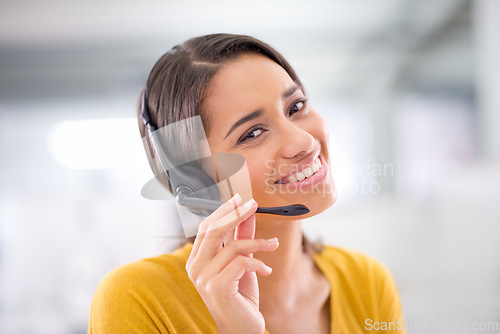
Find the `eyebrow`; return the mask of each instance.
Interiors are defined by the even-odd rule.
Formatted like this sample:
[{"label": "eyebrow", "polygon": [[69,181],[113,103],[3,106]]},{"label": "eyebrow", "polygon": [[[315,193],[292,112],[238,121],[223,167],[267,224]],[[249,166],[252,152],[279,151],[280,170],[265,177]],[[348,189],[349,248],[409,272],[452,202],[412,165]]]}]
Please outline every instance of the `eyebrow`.
[{"label": "eyebrow", "polygon": [[243,117],[233,124],[232,126],[224,138],[225,139],[238,127],[243,124],[251,120],[259,117],[263,114],[263,110],[261,109],[259,109]]},{"label": "eyebrow", "polygon": [[[233,124],[227,133],[224,138],[225,139],[237,128],[241,125],[245,123],[261,116],[262,115],[264,111],[262,109],[258,109],[243,117]],[[301,87],[297,85],[294,85],[289,88],[285,91],[283,92],[282,97],[283,100],[288,98],[299,89],[301,89]]]},{"label": "eyebrow", "polygon": [[302,88],[298,85],[294,85],[289,88],[284,92],[283,91],[282,98],[283,100],[290,97],[296,91]]}]

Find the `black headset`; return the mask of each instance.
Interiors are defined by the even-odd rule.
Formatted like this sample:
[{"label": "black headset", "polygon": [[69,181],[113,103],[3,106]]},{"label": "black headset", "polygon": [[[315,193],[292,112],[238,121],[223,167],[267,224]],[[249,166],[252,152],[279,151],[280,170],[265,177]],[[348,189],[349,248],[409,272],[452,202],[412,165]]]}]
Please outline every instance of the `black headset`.
[{"label": "black headset", "polygon": [[[197,161],[190,162],[171,168],[167,168],[167,166],[174,166],[173,161],[169,155],[167,150],[156,132],[158,129],[151,119],[147,103],[147,83],[142,93],[140,117],[147,133],[154,154],[159,160],[161,167],[167,178],[172,188],[175,198],[179,204],[187,207],[192,213],[207,216],[224,203],[220,201],[220,194],[217,186],[213,179],[201,168]],[[293,204],[295,205],[276,207],[259,207],[256,212],[288,216],[296,216],[306,214],[310,211],[307,207],[301,204]]]}]

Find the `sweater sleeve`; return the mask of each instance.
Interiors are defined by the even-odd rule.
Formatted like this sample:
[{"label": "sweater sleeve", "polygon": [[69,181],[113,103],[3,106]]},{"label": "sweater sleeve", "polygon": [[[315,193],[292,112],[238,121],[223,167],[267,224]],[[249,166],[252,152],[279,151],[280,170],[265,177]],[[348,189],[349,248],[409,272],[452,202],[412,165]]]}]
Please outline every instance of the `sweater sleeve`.
[{"label": "sweater sleeve", "polygon": [[166,327],[161,328],[159,323],[152,308],[141,294],[137,292],[137,287],[144,281],[146,277],[150,277],[149,273],[142,273],[138,276],[138,264],[132,263],[115,269],[105,276],[105,277],[100,283],[93,297],[88,332],[89,334],[108,333],[169,333]]},{"label": "sweater sleeve", "polygon": [[324,271],[330,278],[333,290],[332,295],[338,312],[334,314],[334,327],[338,332],[376,334],[404,334],[406,324],[403,317],[402,308],[396,283],[388,268],[377,259],[360,251],[344,248],[326,246],[320,256],[317,257]]},{"label": "sweater sleeve", "polygon": [[405,326],[406,324],[404,318],[398,289],[395,281],[391,273],[387,267],[376,259],[370,258],[369,265],[370,269],[372,293],[374,297],[372,301],[378,305],[373,309],[377,309],[376,319],[373,319],[373,327],[378,330],[377,333],[396,333],[401,334],[406,333]]},{"label": "sweater sleeve", "polygon": [[177,334],[181,333],[210,334],[217,332],[216,325],[204,303],[186,273],[185,264],[190,251],[190,244],[172,253],[141,260],[118,267],[106,275],[99,285],[94,295],[91,308],[88,331],[89,334],[102,333],[162,333]]}]

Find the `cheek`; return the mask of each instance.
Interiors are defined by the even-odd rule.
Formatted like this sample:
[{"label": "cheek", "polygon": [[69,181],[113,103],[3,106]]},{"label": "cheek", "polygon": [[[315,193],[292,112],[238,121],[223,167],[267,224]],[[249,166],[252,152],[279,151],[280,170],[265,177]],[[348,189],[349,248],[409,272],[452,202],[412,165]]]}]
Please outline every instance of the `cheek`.
[{"label": "cheek", "polygon": [[270,177],[274,175],[274,161],[268,159],[269,155],[266,155],[266,152],[262,151],[259,151],[259,154],[249,157],[248,155],[246,158],[249,175],[251,183],[252,191],[254,199],[258,201],[266,201],[267,194],[271,192],[272,189],[270,187],[271,178]]},{"label": "cheek", "polygon": [[318,113],[314,111],[310,118],[309,126],[307,130],[311,135],[319,141],[322,147],[323,154],[328,162],[329,156],[329,132],[328,127],[326,122]]},{"label": "cheek", "polygon": [[315,137],[322,141],[324,141],[328,144],[329,136],[329,132],[327,124],[325,120],[315,111],[311,111],[311,117],[312,119],[310,123],[312,125],[310,129],[310,133]]},{"label": "cheek", "polygon": [[253,188],[261,188],[265,186],[268,179],[271,174],[272,176],[272,170],[266,160],[262,160],[263,155],[260,156],[246,159],[250,178]]}]

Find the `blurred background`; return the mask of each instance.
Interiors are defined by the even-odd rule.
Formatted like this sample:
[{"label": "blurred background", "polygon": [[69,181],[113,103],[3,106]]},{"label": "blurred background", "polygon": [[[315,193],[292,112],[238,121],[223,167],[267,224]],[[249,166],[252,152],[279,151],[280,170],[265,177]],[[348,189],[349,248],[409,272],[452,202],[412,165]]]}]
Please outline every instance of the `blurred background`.
[{"label": "blurred background", "polygon": [[340,194],[333,208],[303,223],[309,238],[375,255],[390,268],[398,285],[410,333],[497,333],[500,320],[500,49],[500,0],[422,0],[254,1],[241,4],[230,1],[124,1],[0,0],[0,333],[85,333],[94,289],[108,271],[121,264],[171,251],[180,244],[171,227],[174,213],[172,202],[146,200],[140,196],[141,187],[152,177],[139,135],[135,115],[139,93],[153,64],[167,49],[193,36],[217,32],[244,33],[262,39],[283,53],[301,77],[311,102],[329,123],[334,177]]}]

